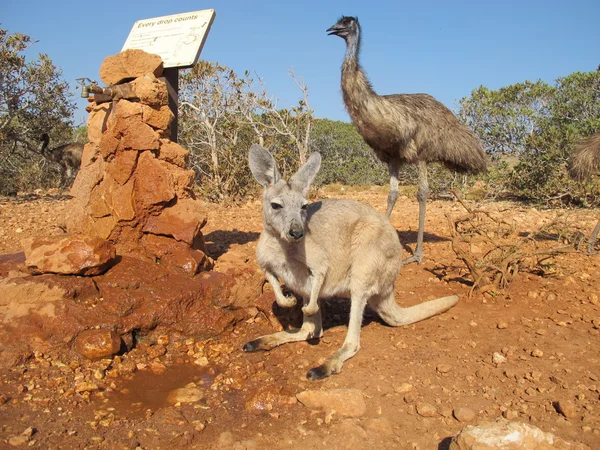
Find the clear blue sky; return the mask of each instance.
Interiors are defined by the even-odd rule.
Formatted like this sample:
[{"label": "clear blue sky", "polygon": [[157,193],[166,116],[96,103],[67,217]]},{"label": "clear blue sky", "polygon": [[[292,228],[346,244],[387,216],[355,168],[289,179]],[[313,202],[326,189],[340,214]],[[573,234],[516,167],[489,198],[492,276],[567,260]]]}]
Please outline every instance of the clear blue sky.
[{"label": "clear blue sky", "polygon": [[[349,121],[342,102],[339,84],[340,68],[345,48],[343,40],[324,32],[342,15],[358,15],[363,31],[362,64],[378,94],[425,92],[432,95],[452,109],[458,100],[480,85],[495,89],[512,83],[541,78],[549,82],[576,71],[594,71],[600,63],[600,0],[452,1],[312,1],[186,1],[129,0],[117,2],[22,0],[3,1],[0,7],[0,27],[29,35],[40,41],[34,47],[35,53],[47,53],[76,92],[76,77],[99,79],[98,70],[104,57],[118,53],[136,20],[211,8],[216,10],[216,17],[201,55],[202,59],[220,62],[241,74],[245,70],[256,71],[263,79],[270,95],[279,99],[279,105],[285,107],[295,103],[301,94],[286,71],[292,68],[309,86],[309,101],[317,117]],[[78,123],[85,119],[85,101],[76,97],[79,109],[75,116]]]}]

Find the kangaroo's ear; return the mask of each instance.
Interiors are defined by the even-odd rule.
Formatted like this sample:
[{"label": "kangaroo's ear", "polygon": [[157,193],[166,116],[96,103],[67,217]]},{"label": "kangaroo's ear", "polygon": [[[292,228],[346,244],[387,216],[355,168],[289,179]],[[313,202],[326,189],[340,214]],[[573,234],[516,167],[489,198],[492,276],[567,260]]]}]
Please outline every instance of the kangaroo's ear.
[{"label": "kangaroo's ear", "polygon": [[249,166],[252,173],[256,180],[265,188],[278,182],[280,178],[280,175],[277,169],[275,160],[269,151],[257,144],[253,144],[250,149],[249,154]]},{"label": "kangaroo's ear", "polygon": [[291,178],[289,184],[295,189],[302,191],[303,195],[307,194],[314,179],[320,168],[321,160],[321,155],[318,153],[312,153],[308,160]]}]

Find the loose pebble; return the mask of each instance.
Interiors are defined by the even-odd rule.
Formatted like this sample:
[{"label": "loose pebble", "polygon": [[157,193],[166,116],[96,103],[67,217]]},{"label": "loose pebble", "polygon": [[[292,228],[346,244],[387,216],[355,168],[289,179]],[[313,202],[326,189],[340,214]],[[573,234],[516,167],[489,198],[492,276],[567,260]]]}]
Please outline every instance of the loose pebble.
[{"label": "loose pebble", "polygon": [[437,415],[437,408],[434,406],[430,404],[426,403],[420,403],[416,405],[416,410],[419,415],[425,417],[433,417]]},{"label": "loose pebble", "polygon": [[464,423],[471,422],[475,419],[475,413],[472,409],[464,407],[458,407],[460,408],[455,408],[453,412],[454,417],[459,421]]}]

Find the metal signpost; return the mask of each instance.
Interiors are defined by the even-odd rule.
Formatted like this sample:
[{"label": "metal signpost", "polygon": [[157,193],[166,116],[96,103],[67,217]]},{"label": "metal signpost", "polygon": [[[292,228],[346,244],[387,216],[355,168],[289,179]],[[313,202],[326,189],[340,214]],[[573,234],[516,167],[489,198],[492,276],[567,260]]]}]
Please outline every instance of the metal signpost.
[{"label": "metal signpost", "polygon": [[216,14],[213,9],[203,10],[154,18],[141,20],[135,22],[121,51],[129,49],[140,49],[150,53],[158,55],[162,58],[164,65],[164,75],[169,92],[169,106],[174,115],[174,119],[171,125],[171,140],[177,143],[178,99],[178,83],[179,69],[189,68],[194,66],[197,62],[207,36]]}]

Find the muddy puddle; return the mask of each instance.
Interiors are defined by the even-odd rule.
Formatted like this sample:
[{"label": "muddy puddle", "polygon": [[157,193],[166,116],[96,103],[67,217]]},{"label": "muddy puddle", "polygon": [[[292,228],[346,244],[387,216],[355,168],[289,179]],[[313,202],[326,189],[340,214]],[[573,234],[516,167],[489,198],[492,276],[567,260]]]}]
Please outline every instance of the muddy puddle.
[{"label": "muddy puddle", "polygon": [[[104,406],[113,408],[122,416],[133,417],[145,415],[148,410],[154,411],[170,405],[168,398],[169,393],[176,389],[183,388],[192,384],[200,390],[205,391],[211,387],[218,372],[213,368],[204,368],[191,364],[181,364],[171,366],[161,373],[156,373],[149,370],[136,371],[129,379],[119,381],[117,389],[112,392],[107,392],[105,396],[107,401]],[[202,400],[198,403],[202,406]]]}]

